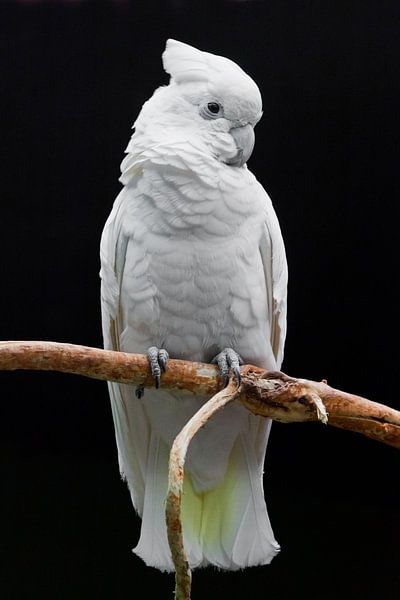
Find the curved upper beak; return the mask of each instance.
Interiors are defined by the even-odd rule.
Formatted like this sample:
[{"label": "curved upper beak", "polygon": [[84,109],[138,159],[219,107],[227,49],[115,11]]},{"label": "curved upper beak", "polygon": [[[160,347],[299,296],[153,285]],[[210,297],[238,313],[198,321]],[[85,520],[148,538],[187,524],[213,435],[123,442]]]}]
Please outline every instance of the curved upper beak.
[{"label": "curved upper beak", "polygon": [[240,167],[244,165],[251,156],[255,142],[255,136],[253,127],[249,124],[246,125],[232,128],[229,133],[233,136],[238,151],[236,155],[226,161],[227,164]]}]

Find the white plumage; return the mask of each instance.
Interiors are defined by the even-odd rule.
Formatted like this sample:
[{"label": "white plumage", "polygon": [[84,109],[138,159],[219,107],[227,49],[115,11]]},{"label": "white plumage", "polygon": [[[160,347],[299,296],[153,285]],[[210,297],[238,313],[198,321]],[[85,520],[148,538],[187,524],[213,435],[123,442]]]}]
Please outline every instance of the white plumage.
[{"label": "white plumage", "polygon": [[[255,83],[233,62],[169,39],[163,57],[164,67],[171,76],[170,85],[158,89],[143,106],[121,167],[123,188],[106,223],[101,242],[102,311],[105,348],[145,354],[150,346],[167,349],[171,357],[208,362],[226,347],[233,348],[246,362],[274,370],[281,366],[286,328],[286,298],[287,276],[285,253],[279,225],[269,197],[244,164],[252,149],[253,128],[261,116],[261,96]],[[202,429],[190,447],[186,465],[183,510],[184,541],[192,568],[212,564],[227,570],[268,563],[279,550],[270,525],[263,494],[263,466],[270,422],[253,415],[239,405],[230,405]],[[127,481],[134,506],[142,519],[141,537],[135,551],[148,564],[165,571],[173,568],[167,540],[164,511],[169,450],[175,436],[206,399],[186,393],[147,389],[143,398],[136,398],[134,386],[109,384],[121,474]]]}]

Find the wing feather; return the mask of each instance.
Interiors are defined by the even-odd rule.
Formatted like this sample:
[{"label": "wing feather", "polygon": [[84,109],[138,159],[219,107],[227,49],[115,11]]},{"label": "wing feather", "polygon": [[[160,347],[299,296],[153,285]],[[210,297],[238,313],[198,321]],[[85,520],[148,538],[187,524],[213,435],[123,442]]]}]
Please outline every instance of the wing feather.
[{"label": "wing feather", "polygon": [[288,273],[285,248],[279,223],[271,201],[264,189],[259,185],[260,193],[265,195],[267,199],[266,206],[266,215],[259,248],[262,260],[266,282],[266,286],[268,297],[268,311],[270,316],[271,336],[271,345],[276,361],[279,370],[283,361],[286,333],[287,297],[287,291]]},{"label": "wing feather", "polygon": [[[118,452],[118,459],[121,476],[127,480],[131,495],[133,504],[141,516],[143,511],[147,453],[149,443],[150,429],[147,417],[141,401],[135,398],[134,386],[108,383]],[[124,325],[120,304],[120,294],[129,239],[123,229],[123,217],[128,199],[128,188],[124,188],[117,198],[103,231],[100,250],[101,260],[101,299],[104,348],[114,350],[120,350],[120,343]]]}]

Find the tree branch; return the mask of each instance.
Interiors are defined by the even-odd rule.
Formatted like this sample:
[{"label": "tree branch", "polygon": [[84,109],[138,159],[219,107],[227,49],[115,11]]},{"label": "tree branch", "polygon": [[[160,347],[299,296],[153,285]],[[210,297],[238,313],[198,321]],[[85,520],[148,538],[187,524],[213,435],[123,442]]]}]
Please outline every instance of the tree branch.
[{"label": "tree branch", "polygon": [[[154,382],[149,371],[147,357],[143,355],[112,351],[72,344],[43,341],[2,341],[0,345],[0,370],[40,370],[55,371],[85,376],[91,378],[147,387],[154,387]],[[170,359],[168,363],[168,369],[162,376],[162,386],[169,389],[182,389],[203,394],[214,394],[221,388],[221,384],[218,380],[218,370],[214,365]]]},{"label": "tree branch", "polygon": [[[333,388],[322,382],[291,378],[280,372],[269,372],[251,365],[246,365],[241,369],[242,377],[240,400],[251,412],[283,422],[315,421],[320,420],[319,398],[329,415],[328,424],[360,433],[389,445],[400,448],[400,412],[381,404]],[[52,342],[29,341],[0,342],[0,370],[45,370],[65,372],[97,379],[153,387],[154,383],[149,372],[147,359],[144,355],[124,353],[77,345]],[[162,377],[162,388],[186,390],[205,395],[213,395],[221,389],[222,383],[215,365],[170,359],[167,370]]]},{"label": "tree branch", "polygon": [[[215,394],[188,422],[176,438],[170,453],[169,480],[166,504],[166,515],[168,538],[176,573],[175,600],[190,600],[191,573],[184,547],[181,517],[181,502],[185,459],[190,441],[197,432],[211,417],[228,403],[237,400],[243,403],[252,413],[286,423],[319,420],[334,426],[361,433],[369,437],[400,449],[400,412],[381,404],[330,387],[325,383],[290,377],[281,372],[267,371],[251,365],[246,365],[241,368],[242,381],[240,387],[232,380],[227,388],[221,390],[222,384],[217,369],[213,365],[169,359],[168,370],[162,375],[162,387],[170,389],[182,389],[205,395]],[[150,376],[146,356],[103,350],[89,347],[51,342],[0,342],[0,370],[15,370],[19,369],[60,371],[98,379],[151,387],[155,384]]]},{"label": "tree branch", "polygon": [[[319,382],[303,379],[290,377],[280,372],[267,371],[250,365],[245,365],[242,369],[242,382],[240,400],[252,413],[286,423],[292,422],[315,421],[320,420],[336,427],[360,433],[373,439],[400,449],[400,412],[385,405],[331,387],[324,381]],[[327,416],[326,422],[320,408],[321,401],[326,410]]]}]

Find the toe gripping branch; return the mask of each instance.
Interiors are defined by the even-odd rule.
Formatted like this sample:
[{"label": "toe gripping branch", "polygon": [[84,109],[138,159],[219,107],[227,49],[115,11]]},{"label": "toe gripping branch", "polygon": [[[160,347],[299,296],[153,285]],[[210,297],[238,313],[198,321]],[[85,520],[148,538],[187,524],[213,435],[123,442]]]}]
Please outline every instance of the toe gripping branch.
[{"label": "toe gripping branch", "polygon": [[150,347],[147,353],[147,357],[149,362],[151,373],[155,383],[155,387],[158,389],[160,386],[160,381],[161,373],[165,371],[168,363],[169,356],[168,352],[164,349],[160,349],[156,347]]},{"label": "toe gripping branch", "polygon": [[[226,348],[214,357],[211,363],[217,365],[224,387],[227,387],[231,374],[235,377],[238,388],[241,384],[242,378],[241,379],[240,367],[244,362],[240,355],[236,351],[231,348]],[[168,352],[164,349],[153,346],[148,349],[147,353],[147,357],[151,373],[156,389],[160,388],[161,374],[166,370],[169,357]],[[144,394],[144,385],[138,385],[135,392],[136,396],[140,399]]]},{"label": "toe gripping branch", "polygon": [[215,356],[211,362],[213,364],[217,364],[219,371],[223,381],[224,387],[228,386],[230,373],[234,375],[236,379],[238,387],[241,383],[241,379],[240,366],[244,364],[244,362],[240,355],[234,350],[231,348],[226,348]]},{"label": "toe gripping branch", "polygon": [[[147,357],[150,369],[154,382],[156,388],[158,389],[160,386],[160,381],[162,372],[165,372],[169,358],[168,352],[164,349],[160,349],[156,347],[150,347],[147,352]],[[138,385],[135,391],[136,397],[140,399],[144,396],[144,385]]]}]

